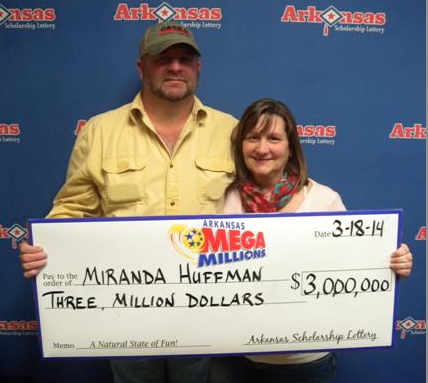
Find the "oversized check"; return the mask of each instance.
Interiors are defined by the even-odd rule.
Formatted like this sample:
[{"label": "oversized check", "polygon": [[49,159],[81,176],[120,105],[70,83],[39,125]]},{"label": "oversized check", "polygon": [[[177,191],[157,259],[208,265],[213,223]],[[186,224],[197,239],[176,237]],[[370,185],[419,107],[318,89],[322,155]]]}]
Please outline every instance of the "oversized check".
[{"label": "oversized check", "polygon": [[389,268],[390,254],[398,247],[401,222],[401,210],[305,214],[266,214],[231,216],[183,216],[128,218],[30,220],[30,237],[33,243],[43,247],[48,254],[48,262],[35,281],[36,301],[40,327],[39,333],[43,357],[88,357],[244,354],[393,346],[394,329],[395,274]]}]

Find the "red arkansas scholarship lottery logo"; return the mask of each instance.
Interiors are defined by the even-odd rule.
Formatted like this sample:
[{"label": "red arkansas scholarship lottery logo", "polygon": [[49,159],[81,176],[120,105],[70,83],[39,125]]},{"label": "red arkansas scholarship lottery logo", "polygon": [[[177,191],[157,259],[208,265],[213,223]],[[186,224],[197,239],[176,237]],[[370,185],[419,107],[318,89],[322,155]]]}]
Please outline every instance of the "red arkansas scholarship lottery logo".
[{"label": "red arkansas scholarship lottery logo", "polygon": [[79,135],[86,123],[86,120],[80,119],[82,120],[78,120],[78,121],[75,128],[74,129],[74,133],[76,136]]},{"label": "red arkansas scholarship lottery logo", "polygon": [[18,245],[18,243],[27,238],[28,234],[27,230],[22,226],[16,223],[8,227],[3,227],[0,223],[0,240],[4,240],[11,241],[11,248],[16,249]]},{"label": "red arkansas scholarship lottery logo", "polygon": [[314,125],[308,124],[310,125],[297,125],[297,129],[301,144],[320,145],[328,145],[332,146],[335,144],[336,128],[334,125],[329,125],[325,126],[320,124]]},{"label": "red arkansas scholarship lottery logo", "polygon": [[10,124],[6,123],[0,123],[0,144],[4,144],[2,143],[8,144],[12,143],[19,144],[20,142],[20,138],[19,136],[21,131],[20,130],[19,124],[15,123]]},{"label": "red arkansas scholarship lottery logo", "polygon": [[126,3],[119,3],[113,18],[116,21],[156,21],[160,22],[173,20],[176,21],[180,21],[186,28],[204,28],[221,29],[222,9],[218,7],[193,7],[173,6],[166,2],[164,2],[157,6],[152,6],[148,3],[142,3],[137,7],[130,6]]},{"label": "red arkansas scholarship lottery logo", "polygon": [[0,336],[18,336],[33,335],[37,335],[38,326],[36,321],[34,320],[29,321],[25,320],[0,320]]},{"label": "red arkansas scholarship lottery logo", "polygon": [[5,4],[0,4],[0,25],[3,29],[16,30],[51,30],[55,30],[55,22],[56,18],[55,9],[51,8],[9,8]]},{"label": "red arkansas scholarship lottery logo", "polygon": [[281,17],[281,22],[285,23],[308,24],[323,24],[323,35],[328,36],[330,31],[341,32],[348,32],[364,34],[367,33],[374,33],[383,34],[385,30],[386,18],[386,14],[383,12],[361,11],[362,10],[354,11],[339,9],[332,5],[324,9],[317,9],[316,6],[308,6],[304,9],[298,9],[293,5],[287,5],[284,10]]},{"label": "red arkansas scholarship lottery logo", "polygon": [[253,261],[262,259],[267,256],[266,251],[264,232],[254,232],[245,228],[245,223],[243,222],[216,220],[204,220],[202,227],[190,227],[178,224],[170,226],[168,233],[169,242],[180,256],[184,258],[187,262],[197,265],[197,267],[205,267],[240,262]]},{"label": "red arkansas scholarship lottery logo", "polygon": [[416,139],[426,139],[426,128],[420,123],[416,123],[412,126],[405,127],[403,123],[398,122],[394,124],[394,125],[389,135],[389,139],[403,139],[407,140]]},{"label": "red arkansas scholarship lottery logo", "polygon": [[400,339],[406,339],[407,335],[426,335],[426,320],[415,320],[410,316],[404,319],[396,321],[396,330],[400,332]]},{"label": "red arkansas scholarship lottery logo", "polygon": [[420,241],[426,241],[426,226],[422,226],[418,231],[417,235],[415,236],[415,240]]}]

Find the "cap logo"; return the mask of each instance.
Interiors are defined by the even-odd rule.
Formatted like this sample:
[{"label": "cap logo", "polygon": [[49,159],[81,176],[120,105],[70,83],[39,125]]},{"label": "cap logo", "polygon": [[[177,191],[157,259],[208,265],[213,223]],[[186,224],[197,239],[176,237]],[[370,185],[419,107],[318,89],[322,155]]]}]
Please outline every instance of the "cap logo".
[{"label": "cap logo", "polygon": [[160,29],[158,33],[160,35],[171,33],[178,33],[187,36],[189,36],[189,34],[188,30],[185,29],[180,27],[164,27]]}]

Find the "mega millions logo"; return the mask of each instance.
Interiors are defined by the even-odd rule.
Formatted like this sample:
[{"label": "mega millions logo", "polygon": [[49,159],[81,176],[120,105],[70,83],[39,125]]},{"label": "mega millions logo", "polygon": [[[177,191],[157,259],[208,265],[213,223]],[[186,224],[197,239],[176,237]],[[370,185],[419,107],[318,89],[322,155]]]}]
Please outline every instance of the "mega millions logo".
[{"label": "mega millions logo", "polygon": [[6,29],[16,29],[27,30],[46,29],[55,30],[55,22],[56,18],[55,9],[49,8],[9,8],[0,3],[0,25]]},{"label": "mega millions logo", "polygon": [[170,243],[179,255],[187,261],[200,267],[212,266],[260,259],[266,257],[266,251],[265,240],[263,232],[254,232],[250,230],[245,230],[245,223],[241,222],[214,220],[205,220],[202,227],[190,227],[178,224],[171,226],[168,232],[168,236]]},{"label": "mega millions logo", "polygon": [[400,339],[405,339],[407,335],[425,335],[426,333],[426,321],[424,320],[416,320],[410,316],[402,320],[397,320],[396,325],[396,330],[401,332],[400,333]]},{"label": "mega millions logo", "polygon": [[221,29],[222,9],[218,7],[214,7],[210,8],[206,7],[191,7],[173,6],[166,2],[164,2],[157,6],[152,6],[148,3],[141,3],[139,7],[132,7],[125,3],[119,3],[113,18],[116,21],[156,21],[160,22],[173,20],[180,21],[185,27],[192,28],[208,28]]},{"label": "mega millions logo", "polygon": [[328,36],[330,30],[341,32],[376,33],[383,34],[386,21],[386,14],[382,12],[358,11],[340,10],[332,5],[324,9],[317,9],[316,6],[309,6],[305,9],[297,9],[292,5],[287,5],[281,17],[281,22],[286,23],[296,23],[323,24],[323,35]]}]

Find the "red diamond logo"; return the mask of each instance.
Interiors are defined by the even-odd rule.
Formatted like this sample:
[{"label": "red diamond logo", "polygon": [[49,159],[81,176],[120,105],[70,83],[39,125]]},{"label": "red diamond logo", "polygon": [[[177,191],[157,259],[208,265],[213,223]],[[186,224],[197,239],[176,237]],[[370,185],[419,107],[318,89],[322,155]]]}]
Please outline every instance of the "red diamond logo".
[{"label": "red diamond logo", "polygon": [[10,227],[7,231],[8,235],[12,238],[17,241],[19,241],[25,237],[27,233],[26,229],[22,228],[20,225],[15,223],[15,224]]},{"label": "red diamond logo", "polygon": [[0,25],[8,19],[11,15],[11,14],[8,9],[4,7],[4,6],[0,4]]}]

